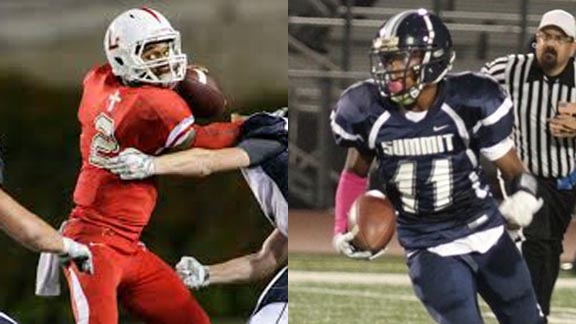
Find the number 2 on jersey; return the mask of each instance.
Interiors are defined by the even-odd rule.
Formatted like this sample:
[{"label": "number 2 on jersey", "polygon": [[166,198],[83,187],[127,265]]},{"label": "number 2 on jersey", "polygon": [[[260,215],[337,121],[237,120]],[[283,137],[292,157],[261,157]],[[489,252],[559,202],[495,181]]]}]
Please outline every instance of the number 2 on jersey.
[{"label": "number 2 on jersey", "polygon": [[[430,175],[426,183],[432,183],[434,194],[434,211],[442,209],[451,203],[452,184],[451,179],[451,162],[447,159],[434,159],[432,165]],[[401,161],[393,178],[393,182],[395,182],[399,191],[404,211],[410,213],[417,213],[418,209],[418,202],[416,194],[416,175],[417,162],[411,161]]]},{"label": "number 2 on jersey", "polygon": [[114,135],[114,120],[104,112],[102,112],[94,119],[94,126],[97,131],[96,135],[92,138],[89,161],[93,165],[99,167],[104,168],[106,164],[106,160],[111,153],[115,153],[119,151],[119,145]]}]

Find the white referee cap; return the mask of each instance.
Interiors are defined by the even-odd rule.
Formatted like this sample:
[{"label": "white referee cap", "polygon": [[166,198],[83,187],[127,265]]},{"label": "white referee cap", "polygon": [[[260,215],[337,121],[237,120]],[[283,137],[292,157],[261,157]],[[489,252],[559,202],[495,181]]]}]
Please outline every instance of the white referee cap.
[{"label": "white referee cap", "polygon": [[574,16],[566,11],[558,9],[546,12],[542,17],[541,21],[539,25],[538,30],[540,30],[545,27],[553,26],[558,28],[562,30],[568,37],[576,38],[576,24]]}]

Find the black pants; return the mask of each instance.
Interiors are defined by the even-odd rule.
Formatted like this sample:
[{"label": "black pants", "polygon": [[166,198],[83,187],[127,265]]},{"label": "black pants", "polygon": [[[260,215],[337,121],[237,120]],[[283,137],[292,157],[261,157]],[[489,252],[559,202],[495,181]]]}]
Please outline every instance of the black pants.
[{"label": "black pants", "polygon": [[562,242],[565,232],[570,222],[572,212],[576,202],[576,190],[557,190],[556,185],[556,179],[539,179],[539,193],[544,201],[543,207],[534,217],[532,222],[524,231],[526,240],[522,245],[522,251],[530,272],[533,286],[535,290],[540,307],[545,315],[550,315],[550,302],[554,286],[559,273],[560,261],[560,256],[563,251]]}]

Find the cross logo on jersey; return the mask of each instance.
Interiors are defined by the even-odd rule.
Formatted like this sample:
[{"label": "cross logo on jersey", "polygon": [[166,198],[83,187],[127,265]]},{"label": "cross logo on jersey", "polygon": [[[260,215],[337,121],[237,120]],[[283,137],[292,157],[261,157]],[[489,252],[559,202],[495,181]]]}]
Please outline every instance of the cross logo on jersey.
[{"label": "cross logo on jersey", "polygon": [[107,109],[108,112],[112,112],[112,111],[115,107],[116,103],[121,102],[121,99],[119,95],[119,90],[116,90],[116,91],[114,94],[110,95],[108,99],[109,103]]}]

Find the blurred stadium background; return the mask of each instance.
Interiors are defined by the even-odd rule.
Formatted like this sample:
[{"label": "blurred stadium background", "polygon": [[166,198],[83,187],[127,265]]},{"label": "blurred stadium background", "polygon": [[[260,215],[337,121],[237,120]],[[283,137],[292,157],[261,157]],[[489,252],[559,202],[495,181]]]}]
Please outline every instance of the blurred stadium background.
[{"label": "blurred stadium background", "polygon": [[[401,248],[394,242],[385,257],[371,263],[357,262],[336,256],[331,244],[333,217],[333,197],[346,151],[335,146],[330,130],[329,115],[342,90],[355,82],[369,77],[369,65],[368,52],[371,39],[384,20],[401,11],[408,9],[425,8],[439,14],[450,28],[456,51],[456,60],[453,72],[468,70],[478,71],[484,63],[507,54],[531,51],[531,43],[542,14],[550,9],[564,9],[576,15],[576,0],[520,0],[512,1],[484,0],[289,0],[289,56],[288,67],[290,114],[290,219],[291,237],[289,241],[290,261],[290,300],[291,324],[398,323],[431,323],[424,309],[415,298],[408,282]],[[573,291],[573,278],[563,278],[555,293],[552,323],[576,323],[576,297]],[[576,246],[576,227],[573,223],[565,240],[564,261],[572,261]],[[488,323],[494,323],[489,310],[485,317]],[[383,275],[373,277],[367,274],[372,272]]]},{"label": "blurred stadium background", "polygon": [[[25,205],[56,227],[66,218],[71,207],[71,196],[80,162],[78,148],[79,126],[76,117],[83,75],[93,66],[105,62],[102,40],[109,22],[119,13],[132,7],[146,5],[163,12],[183,36],[183,48],[192,62],[207,66],[228,96],[231,109],[243,113],[287,105],[287,0],[194,0],[149,1],[115,0],[90,1],[86,0],[2,0],[0,4],[0,95],[2,99],[2,117],[0,121],[0,142],[6,165],[6,190]],[[271,230],[239,174],[231,173],[216,176],[201,181],[172,179],[162,181],[159,205],[143,238],[144,242],[170,264],[175,264],[181,255],[190,254],[209,264],[256,250]],[[73,323],[67,289],[60,298],[43,299],[33,296],[37,255],[22,248],[4,235],[0,235],[3,262],[0,268],[0,310],[7,312],[22,323],[47,324]],[[244,323],[252,309],[263,285],[243,285],[228,287],[212,287],[195,294],[216,323]],[[123,314],[121,323],[135,323]]]}]

